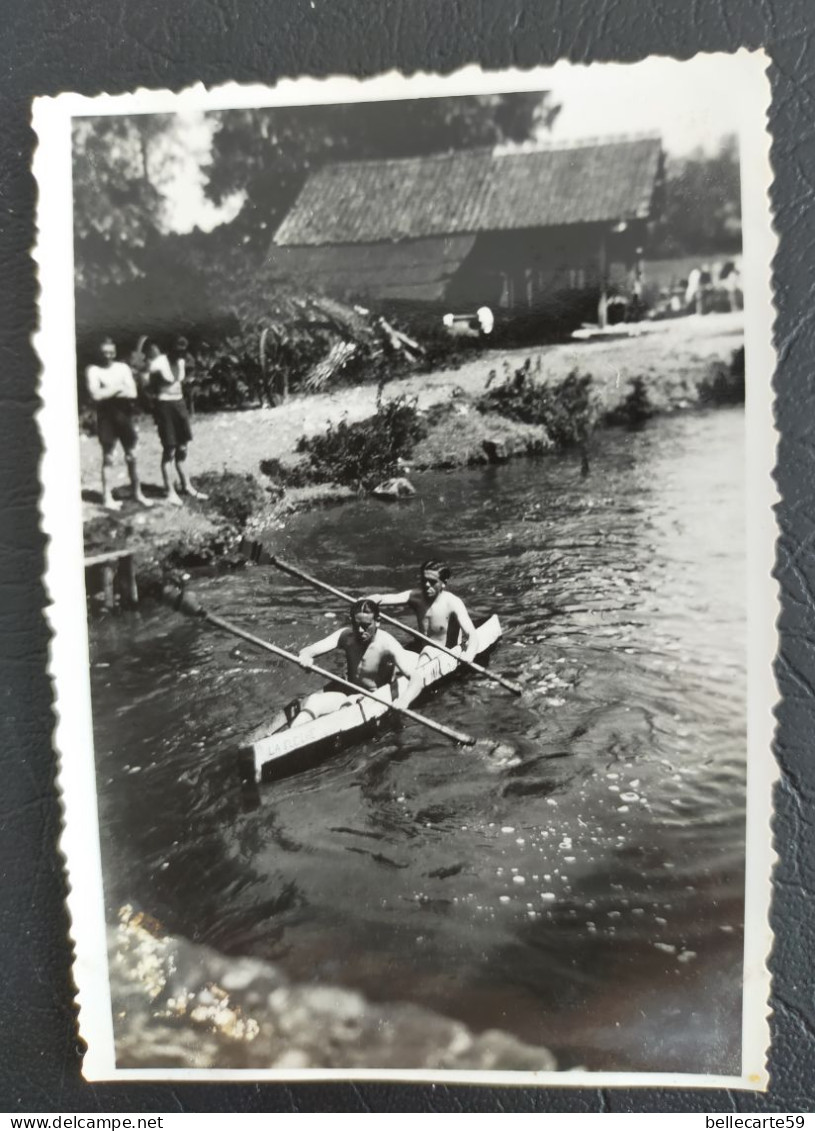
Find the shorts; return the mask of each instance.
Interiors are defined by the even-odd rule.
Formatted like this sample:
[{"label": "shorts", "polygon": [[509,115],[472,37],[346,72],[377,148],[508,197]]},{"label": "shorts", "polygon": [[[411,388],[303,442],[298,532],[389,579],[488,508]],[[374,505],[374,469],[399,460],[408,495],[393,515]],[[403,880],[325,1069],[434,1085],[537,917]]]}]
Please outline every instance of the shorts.
[{"label": "shorts", "polygon": [[162,446],[166,449],[186,445],[193,438],[187,408],[183,400],[163,401],[159,400],[155,402],[154,416]]},{"label": "shorts", "polygon": [[138,433],[133,419],[135,406],[134,399],[117,397],[98,403],[97,408],[97,435],[102,446],[106,448],[114,446],[118,440],[127,451],[135,448],[138,438]]},{"label": "shorts", "polygon": [[355,694],[349,689],[344,687],[338,683],[331,681],[323,685],[319,692],[313,693],[305,693],[294,698],[284,709],[287,715],[289,722],[300,710],[303,702],[312,694],[337,694],[347,698]]}]

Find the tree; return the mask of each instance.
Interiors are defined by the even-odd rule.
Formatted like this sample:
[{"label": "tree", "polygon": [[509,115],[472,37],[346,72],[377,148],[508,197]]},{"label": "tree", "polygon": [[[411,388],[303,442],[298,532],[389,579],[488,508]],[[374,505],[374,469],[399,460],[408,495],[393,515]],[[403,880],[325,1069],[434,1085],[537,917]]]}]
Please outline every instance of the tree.
[{"label": "tree", "polygon": [[140,118],[111,116],[104,118],[78,118],[73,123],[73,172],[75,267],[77,288],[94,292],[109,285],[125,282],[139,275],[138,256],[158,229],[162,203],[161,195],[151,176],[150,149],[155,138],[166,126],[166,117],[145,116]]},{"label": "tree", "polygon": [[185,150],[177,114],[152,114],[145,115],[75,118],[72,138],[74,210],[75,273],[77,289],[92,295],[143,276],[146,261],[168,229],[166,188],[173,179]]},{"label": "tree", "polygon": [[738,144],[735,136],[726,136],[716,153],[710,156],[699,150],[688,157],[672,163],[667,170],[664,191],[663,217],[653,227],[651,255],[663,257],[698,254],[702,256],[738,252],[741,248],[740,178]]},{"label": "tree", "polygon": [[559,110],[547,92],[536,92],[373,102],[365,103],[218,112],[206,192],[216,204],[239,192],[245,194],[244,206],[233,225],[246,244],[253,244],[260,258],[266,253],[266,240],[258,237],[275,229],[292,204],[310,171],[329,161],[408,157],[459,149],[525,141],[550,128]]}]

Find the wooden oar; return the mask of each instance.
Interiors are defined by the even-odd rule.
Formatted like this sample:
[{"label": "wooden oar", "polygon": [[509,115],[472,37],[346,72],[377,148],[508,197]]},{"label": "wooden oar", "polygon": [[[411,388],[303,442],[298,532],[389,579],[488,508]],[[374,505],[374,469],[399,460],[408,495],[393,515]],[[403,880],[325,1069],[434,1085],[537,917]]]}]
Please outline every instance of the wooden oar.
[{"label": "wooden oar", "polygon": [[[257,564],[269,564],[316,587],[330,593],[348,603],[353,604],[356,599],[332,586],[313,577],[301,570],[284,562],[271,553],[258,541],[242,539],[238,553]],[[481,675],[498,683],[517,696],[523,694],[523,687],[484,667],[475,661],[463,659],[459,654],[433,640],[417,630],[397,619],[387,615],[380,610],[380,618],[387,623],[405,630],[421,641],[452,657]]]},{"label": "wooden oar", "polygon": [[177,589],[165,588],[164,598],[178,610],[186,614],[197,617],[262,649],[296,664],[304,670],[313,672],[347,689],[350,694],[360,694],[440,733],[461,745],[474,746],[477,741],[474,737],[431,720],[407,707],[399,707],[386,702],[377,695],[309,662],[303,662],[294,654],[272,643],[259,638],[226,620],[209,612],[201,606],[197,600],[181,588]]}]

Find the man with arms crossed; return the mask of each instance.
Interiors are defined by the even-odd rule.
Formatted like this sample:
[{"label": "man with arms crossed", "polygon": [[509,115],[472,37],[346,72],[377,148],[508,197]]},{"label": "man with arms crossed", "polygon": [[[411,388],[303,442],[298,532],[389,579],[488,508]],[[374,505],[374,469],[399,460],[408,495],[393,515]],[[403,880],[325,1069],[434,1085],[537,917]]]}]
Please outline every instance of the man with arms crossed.
[{"label": "man with arms crossed", "polygon": [[108,336],[99,344],[99,363],[87,366],[86,381],[89,394],[97,408],[97,432],[103,455],[101,476],[103,505],[108,510],[120,510],[122,504],[113,497],[110,476],[116,444],[120,442],[123,448],[134,499],[145,508],[152,505],[143,495],[138,475],[135,452],[138,436],[133,417],[135,409],[137,390],[131,369],[126,363],[116,360],[116,345]]}]

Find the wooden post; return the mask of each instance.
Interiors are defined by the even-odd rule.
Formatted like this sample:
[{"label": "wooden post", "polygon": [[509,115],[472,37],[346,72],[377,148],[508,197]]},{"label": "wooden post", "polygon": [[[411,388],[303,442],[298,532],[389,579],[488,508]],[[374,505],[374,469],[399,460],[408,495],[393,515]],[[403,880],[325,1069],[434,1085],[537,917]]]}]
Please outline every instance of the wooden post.
[{"label": "wooden post", "polygon": [[[285,364],[281,365],[281,342],[277,335],[266,327],[261,332],[259,342],[259,360],[262,372],[264,390],[271,404],[281,404],[287,401],[289,393],[288,370]],[[271,336],[273,344],[273,356],[270,362],[268,343]]]},{"label": "wooden post", "polygon": [[87,557],[84,561],[88,593],[98,593],[100,579],[104,607],[109,610],[114,610],[117,602],[117,595],[122,606],[134,606],[138,604],[138,593],[134,557],[131,550],[117,550]]},{"label": "wooden post", "polygon": [[601,234],[599,256],[600,294],[598,306],[598,324],[601,329],[605,329],[607,325],[608,302],[607,283],[608,266],[607,259],[607,236],[604,229]]},{"label": "wooden post", "polygon": [[120,597],[125,604],[134,607],[138,604],[138,590],[136,580],[134,559],[132,553],[120,558],[118,576]]},{"label": "wooden post", "polygon": [[642,298],[643,288],[646,281],[645,276],[645,268],[643,247],[637,246],[635,249],[635,283],[638,287],[638,295]]},{"label": "wooden post", "polygon": [[102,571],[103,584],[104,604],[106,609],[113,610],[115,606],[114,571],[115,567],[113,562],[104,562],[101,567]]},{"label": "wooden post", "polygon": [[636,245],[635,250],[634,270],[631,300],[631,304],[636,321],[640,321],[644,313],[644,271],[643,248]]}]

